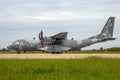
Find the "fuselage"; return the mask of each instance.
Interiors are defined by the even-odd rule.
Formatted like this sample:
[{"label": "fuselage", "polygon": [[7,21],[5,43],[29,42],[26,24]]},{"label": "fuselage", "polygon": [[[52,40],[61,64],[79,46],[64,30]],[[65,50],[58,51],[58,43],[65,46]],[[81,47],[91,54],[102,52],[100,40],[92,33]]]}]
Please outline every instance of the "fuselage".
[{"label": "fuselage", "polygon": [[[90,45],[90,44],[95,42],[94,40],[92,43],[92,40],[88,39],[80,41],[79,42],[75,40],[66,40],[68,39],[54,42],[50,40],[47,40],[43,41],[43,47],[49,47],[54,45],[57,46],[62,46],[70,48],[70,50],[79,50],[84,47]],[[33,40],[29,41],[24,39],[19,39],[21,40],[17,40],[12,43],[12,44],[7,47],[9,50],[14,50],[18,51],[16,50],[25,51],[30,51],[28,50],[33,51],[40,50],[41,46],[41,43],[40,42],[42,41],[38,40]]]},{"label": "fuselage", "polygon": [[[14,42],[6,48],[10,49],[8,50],[17,50],[15,51],[19,50],[22,51],[35,50],[36,51],[37,50],[41,50],[38,48],[41,48],[41,45],[40,40],[31,40],[31,41],[23,39],[21,39],[14,41]],[[43,41],[43,47],[55,45],[58,46],[56,45],[61,45],[62,46],[71,48],[72,50],[75,49],[73,50],[78,50],[78,45],[79,45],[77,41],[75,40],[65,40],[53,42],[50,40],[47,40]]]}]

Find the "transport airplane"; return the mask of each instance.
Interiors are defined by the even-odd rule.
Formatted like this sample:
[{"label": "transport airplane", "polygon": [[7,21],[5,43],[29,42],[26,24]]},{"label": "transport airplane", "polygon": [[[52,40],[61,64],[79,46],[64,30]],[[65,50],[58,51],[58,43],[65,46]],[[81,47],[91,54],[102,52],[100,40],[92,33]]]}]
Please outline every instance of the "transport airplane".
[{"label": "transport airplane", "polygon": [[45,37],[43,37],[43,33],[42,30],[39,34],[39,40],[36,40],[28,41],[24,39],[20,39],[15,41],[10,45],[7,47],[9,51],[10,50],[16,50],[19,54],[21,50],[22,51],[24,51],[25,52],[30,50],[30,51],[34,50],[34,51],[38,50],[45,51],[53,53],[61,53],[65,51],[72,50],[80,50],[80,49],[85,47],[88,46],[89,46],[96,43],[104,42],[108,41],[115,40],[115,38],[113,38],[113,33],[114,25],[115,17],[109,17],[109,19],[107,21],[100,34],[93,36],[78,42],[77,41],[72,39],[70,40],[67,39],[67,33],[69,32],[61,32],[53,36]]}]

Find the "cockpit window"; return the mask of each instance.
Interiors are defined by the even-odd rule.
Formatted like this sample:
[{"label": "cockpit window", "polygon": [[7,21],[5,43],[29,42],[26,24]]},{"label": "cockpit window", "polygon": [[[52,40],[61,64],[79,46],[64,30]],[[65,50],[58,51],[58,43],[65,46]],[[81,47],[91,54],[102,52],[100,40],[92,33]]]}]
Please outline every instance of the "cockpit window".
[{"label": "cockpit window", "polygon": [[20,43],[17,41],[12,43],[18,45]]}]

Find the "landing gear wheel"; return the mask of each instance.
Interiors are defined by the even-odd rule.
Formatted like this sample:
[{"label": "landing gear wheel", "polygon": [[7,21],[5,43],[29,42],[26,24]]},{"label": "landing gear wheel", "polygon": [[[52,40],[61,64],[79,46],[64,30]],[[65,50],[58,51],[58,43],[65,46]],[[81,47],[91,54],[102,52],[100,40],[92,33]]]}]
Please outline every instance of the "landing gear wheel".
[{"label": "landing gear wheel", "polygon": [[17,54],[20,54],[20,51],[17,51]]},{"label": "landing gear wheel", "polygon": [[62,52],[52,52],[52,54],[62,54]]},{"label": "landing gear wheel", "polygon": [[52,54],[55,54],[55,52],[52,52]]},{"label": "landing gear wheel", "polygon": [[24,54],[25,53],[28,51],[24,50]]}]

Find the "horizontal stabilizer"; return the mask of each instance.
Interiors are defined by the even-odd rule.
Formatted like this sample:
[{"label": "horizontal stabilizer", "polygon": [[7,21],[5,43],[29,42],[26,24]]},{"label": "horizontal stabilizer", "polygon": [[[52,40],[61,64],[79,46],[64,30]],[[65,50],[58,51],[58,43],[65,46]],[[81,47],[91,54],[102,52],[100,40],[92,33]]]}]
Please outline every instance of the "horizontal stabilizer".
[{"label": "horizontal stabilizer", "polygon": [[102,39],[98,42],[102,42],[114,40],[117,38],[104,38],[106,39]]}]

